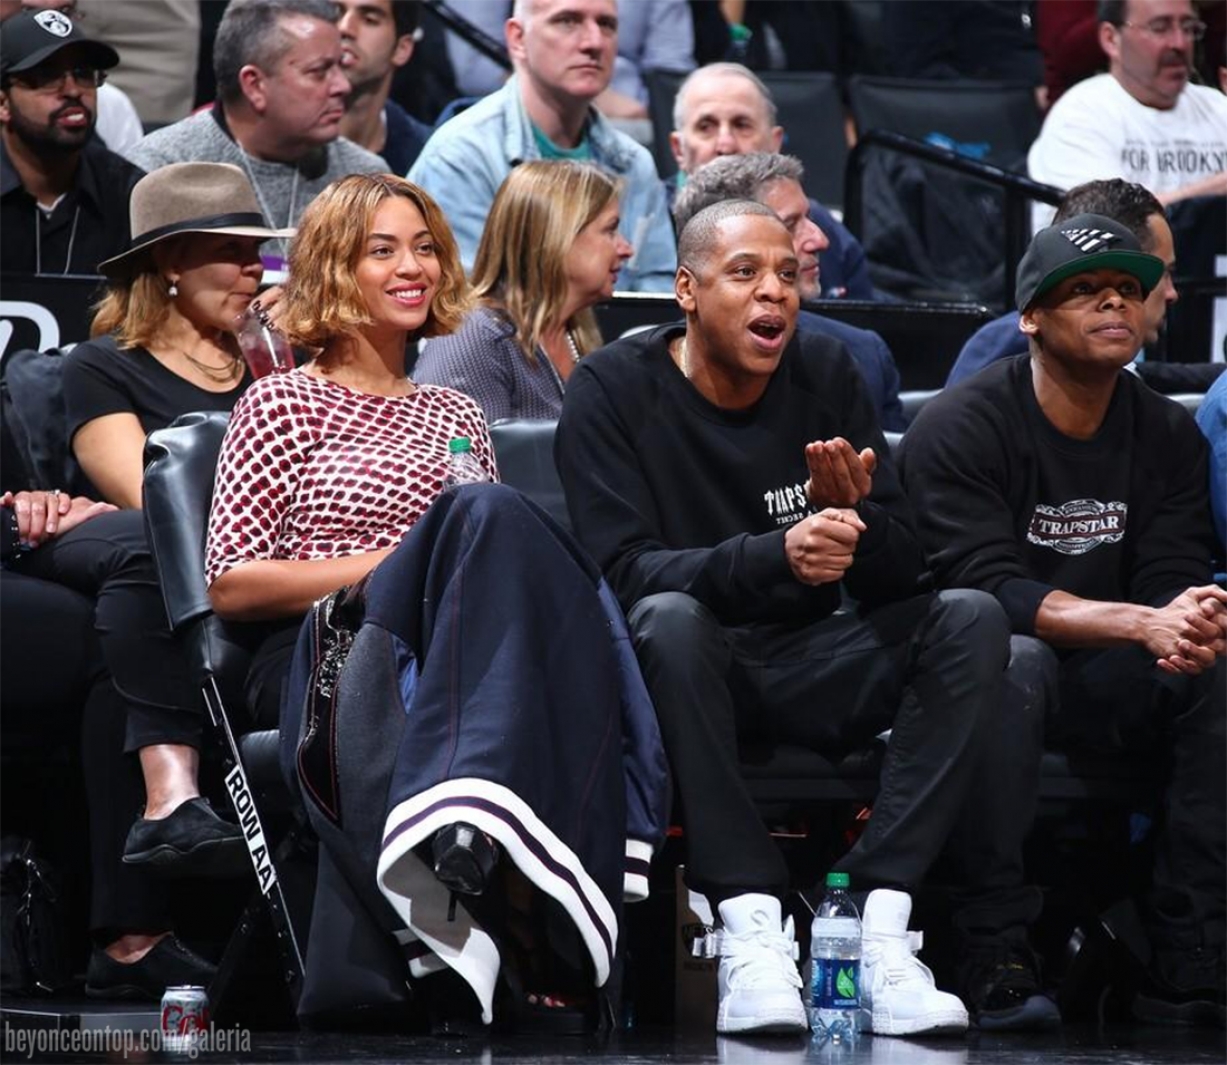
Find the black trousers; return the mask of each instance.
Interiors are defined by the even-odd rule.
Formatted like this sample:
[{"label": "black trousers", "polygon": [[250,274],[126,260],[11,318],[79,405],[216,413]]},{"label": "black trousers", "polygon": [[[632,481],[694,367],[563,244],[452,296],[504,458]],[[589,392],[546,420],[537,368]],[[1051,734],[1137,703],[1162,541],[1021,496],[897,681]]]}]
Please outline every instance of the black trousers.
[{"label": "black trousers", "polygon": [[269,623],[257,633],[258,639],[244,685],[248,712],[255,727],[263,729],[279,728],[283,690],[288,680],[294,652],[305,615]]},{"label": "black trousers", "polygon": [[[1048,721],[1049,745],[1104,753],[1147,752],[1162,769],[1165,782],[1159,811],[1152,885],[1144,908],[1152,945],[1180,952],[1201,947],[1220,950],[1224,947],[1227,882],[1227,671],[1223,658],[1200,676],[1171,676],[1155,668],[1152,656],[1138,646],[1073,652],[1059,659],[1060,695],[1050,703]],[[1047,648],[1050,669],[1058,663],[1057,653]]]},{"label": "black trousers", "polygon": [[[124,753],[150,743],[175,742],[198,745],[203,725],[201,698],[167,622],[140,511],[119,511],[98,516],[22,557],[5,577],[6,619],[10,586],[16,586],[23,599],[41,604],[38,626],[43,653],[12,647],[15,626],[4,625],[6,704],[14,671],[37,670],[42,677],[71,668],[78,654],[85,653],[94,662],[81,721],[83,766],[89,810],[92,875],[91,925],[100,941],[121,932],[159,932],[170,927],[165,890],[150,880],[148,874],[120,862],[127,833],[143,807],[144,787],[137,761]],[[80,615],[83,603],[92,630],[69,647],[64,627]],[[33,629],[23,620],[19,648]],[[67,597],[76,603],[70,616]]]},{"label": "black trousers", "polygon": [[[1035,810],[1044,703],[1004,684],[1010,645],[1007,620],[996,601],[977,591],[951,591],[915,598],[860,613],[841,613],[807,626],[722,626],[708,608],[683,593],[663,593],[643,599],[629,614],[631,632],[656,709],[681,802],[687,836],[687,880],[714,902],[749,891],[784,894],[789,880],[786,867],[748,793],[738,767],[738,736],[757,732],[835,755],[863,746],[884,730],[892,729],[878,795],[867,829],[837,867],[850,874],[855,891],[887,886],[909,889],[918,884],[949,840],[963,880],[958,926],[972,935],[997,936],[1021,931],[1039,912],[1039,894],[1023,885],[1021,847]],[[969,803],[969,789],[995,772],[1005,773]]]},{"label": "black trousers", "polygon": [[21,558],[15,571],[71,589],[95,601],[95,628],[106,664],[128,709],[127,751],[158,743],[179,743],[199,747],[203,728],[201,696],[178,641],[169,630],[157,576],[147,544],[142,513],[138,511],[116,511],[94,518]]}]

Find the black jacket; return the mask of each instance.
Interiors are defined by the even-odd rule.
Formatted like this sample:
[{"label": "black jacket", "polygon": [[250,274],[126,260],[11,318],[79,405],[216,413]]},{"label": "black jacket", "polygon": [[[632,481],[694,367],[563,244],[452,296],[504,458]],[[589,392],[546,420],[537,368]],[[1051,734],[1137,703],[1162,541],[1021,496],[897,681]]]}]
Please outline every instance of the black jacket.
[{"label": "black jacket", "polygon": [[7,272],[85,275],[97,274],[98,263],[127,250],[130,238],[129,201],[132,188],[145,172],[92,138],[83,149],[75,185],[59,202],[49,218],[44,217],[32,196],[25,190],[1,141],[0,146],[0,231],[4,232],[0,247],[0,270]]}]

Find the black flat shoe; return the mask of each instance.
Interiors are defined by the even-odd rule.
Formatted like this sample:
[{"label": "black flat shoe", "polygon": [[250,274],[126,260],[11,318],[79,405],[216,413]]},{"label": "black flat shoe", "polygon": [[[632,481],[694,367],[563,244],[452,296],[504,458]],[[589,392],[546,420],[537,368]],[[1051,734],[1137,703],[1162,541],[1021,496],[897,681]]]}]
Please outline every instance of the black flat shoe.
[{"label": "black flat shoe", "polygon": [[182,985],[208,986],[216,975],[216,967],[186,946],[172,933],[162,938],[152,949],[136,962],[126,964],[116,961],[100,948],[94,949],[88,962],[85,989],[86,995],[93,998],[159,1001],[167,986]]},{"label": "black flat shoe", "polygon": [[474,826],[463,823],[455,823],[437,831],[432,840],[432,855],[435,877],[453,893],[473,896],[483,894],[499,858],[498,848],[490,838]]},{"label": "black flat shoe", "polygon": [[1188,951],[1157,951],[1132,1003],[1132,1012],[1135,1019],[1154,1024],[1197,1026],[1227,1028],[1227,968],[1222,950],[1193,949]]},{"label": "black flat shoe", "polygon": [[170,876],[238,877],[251,873],[252,868],[242,830],[236,825],[219,817],[204,798],[197,797],[184,802],[167,817],[159,820],[138,819],[128,833],[122,861],[130,865],[148,865],[159,873]]}]

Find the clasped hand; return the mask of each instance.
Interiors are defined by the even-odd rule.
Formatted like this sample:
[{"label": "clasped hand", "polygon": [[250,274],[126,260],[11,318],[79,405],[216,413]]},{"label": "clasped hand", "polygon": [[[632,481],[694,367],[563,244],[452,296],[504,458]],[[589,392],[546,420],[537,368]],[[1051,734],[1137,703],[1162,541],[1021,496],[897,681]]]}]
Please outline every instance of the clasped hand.
[{"label": "clasped hand", "polygon": [[793,573],[800,582],[810,585],[839,582],[852,564],[859,538],[867,527],[853,509],[828,507],[792,526],[785,535],[786,556]]},{"label": "clasped hand", "polygon": [[1196,675],[1211,667],[1216,659],[1227,653],[1227,591],[1214,584],[1188,589],[1165,606],[1155,610],[1147,627],[1145,645],[1155,655],[1157,667],[1168,673]]},{"label": "clasped hand", "polygon": [[114,505],[104,502],[96,502],[82,496],[70,497],[66,492],[52,491],[37,491],[5,492],[0,498],[0,507],[12,507],[17,519],[19,538],[23,544],[34,547],[65,533],[93,517],[117,509]]}]

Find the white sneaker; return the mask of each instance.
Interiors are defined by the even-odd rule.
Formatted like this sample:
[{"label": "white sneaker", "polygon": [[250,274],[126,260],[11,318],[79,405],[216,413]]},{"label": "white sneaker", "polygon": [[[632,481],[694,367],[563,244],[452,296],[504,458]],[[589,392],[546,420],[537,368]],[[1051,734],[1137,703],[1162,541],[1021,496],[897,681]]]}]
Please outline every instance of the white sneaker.
[{"label": "white sneaker", "polygon": [[880,889],[871,892],[866,900],[862,922],[861,1005],[870,1018],[872,1033],[884,1035],[907,1035],[963,1032],[968,1028],[968,1014],[962,1002],[955,995],[937,990],[930,970],[913,955],[922,945],[921,933],[907,930],[911,907],[911,897],[905,892]]},{"label": "white sneaker", "polygon": [[725,900],[718,907],[724,928],[720,938],[721,952],[718,969],[718,996],[717,1031],[721,1033],[768,1032],[793,1032],[808,1030],[808,1019],[801,997],[802,981],[796,965],[797,948],[792,917],[781,926],[781,908],[778,898],[761,894],[747,894]]}]

